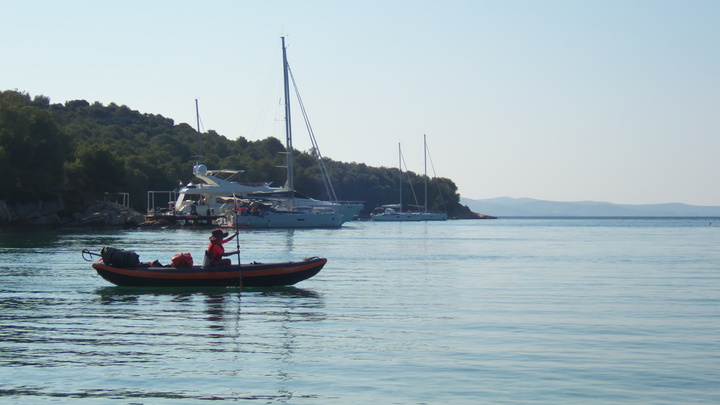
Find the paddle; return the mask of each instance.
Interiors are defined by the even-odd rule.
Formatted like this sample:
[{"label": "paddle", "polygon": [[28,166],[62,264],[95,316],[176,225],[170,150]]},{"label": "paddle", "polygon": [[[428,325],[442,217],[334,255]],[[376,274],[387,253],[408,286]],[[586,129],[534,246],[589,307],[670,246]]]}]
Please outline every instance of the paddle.
[{"label": "paddle", "polygon": [[239,233],[238,214],[238,207],[237,198],[233,192],[234,210],[234,221],[236,233],[236,240],[237,254],[238,266],[239,280],[240,287],[241,289],[243,284],[242,281],[242,273],[240,255]]}]

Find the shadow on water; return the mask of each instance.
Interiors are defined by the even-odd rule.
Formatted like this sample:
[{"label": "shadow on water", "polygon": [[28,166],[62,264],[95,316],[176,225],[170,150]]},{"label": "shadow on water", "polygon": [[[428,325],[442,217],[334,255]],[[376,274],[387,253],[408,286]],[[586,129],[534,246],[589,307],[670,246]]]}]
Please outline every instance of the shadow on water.
[{"label": "shadow on water", "polygon": [[250,288],[228,287],[165,287],[161,288],[153,287],[132,287],[116,286],[114,287],[106,287],[100,288],[95,291],[100,297],[103,303],[109,303],[123,301],[132,301],[134,297],[146,295],[155,296],[175,296],[204,295],[211,297],[220,295],[237,294],[250,294],[258,296],[266,296],[286,298],[308,298],[319,299],[323,297],[315,291],[291,286],[271,287],[254,287]]},{"label": "shadow on water", "polygon": [[72,232],[63,230],[49,229],[40,231],[36,230],[18,229],[0,229],[0,249],[21,249],[74,248],[78,246],[88,247],[99,252],[102,247],[115,245],[124,240],[119,231],[107,232],[92,231]]},{"label": "shadow on water", "polygon": [[44,232],[28,231],[15,229],[11,231],[0,231],[0,248],[12,248],[16,249],[29,248],[34,248],[40,246],[51,246],[55,245],[59,242],[61,235],[60,233],[51,231]]}]

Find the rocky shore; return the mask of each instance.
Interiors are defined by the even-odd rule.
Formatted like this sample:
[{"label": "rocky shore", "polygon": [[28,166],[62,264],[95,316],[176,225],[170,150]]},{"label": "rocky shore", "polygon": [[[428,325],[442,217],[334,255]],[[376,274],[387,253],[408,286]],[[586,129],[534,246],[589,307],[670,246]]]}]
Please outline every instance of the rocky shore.
[{"label": "rocky shore", "polygon": [[128,228],[136,227],[145,222],[144,215],[128,207],[111,202],[98,201],[87,204],[74,212],[69,212],[60,196],[46,200],[24,203],[8,203],[0,199],[0,226],[25,226],[48,227],[89,228],[100,228],[105,227]]},{"label": "rocky shore", "polygon": [[491,216],[489,215],[472,212],[470,212],[467,216],[461,217],[454,217],[450,219],[497,219],[497,217]]},{"label": "rocky shore", "polygon": [[467,205],[461,205],[460,208],[450,215],[450,219],[497,219],[497,218],[489,215],[477,213],[472,211]]}]

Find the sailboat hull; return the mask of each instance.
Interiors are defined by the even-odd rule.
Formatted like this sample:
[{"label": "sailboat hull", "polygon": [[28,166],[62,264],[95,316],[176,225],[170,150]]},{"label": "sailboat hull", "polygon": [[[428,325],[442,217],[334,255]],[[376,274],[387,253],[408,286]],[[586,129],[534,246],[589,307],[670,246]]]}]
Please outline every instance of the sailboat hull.
[{"label": "sailboat hull", "polygon": [[383,214],[372,215],[371,218],[374,221],[389,221],[387,222],[396,221],[396,222],[403,221],[409,222],[416,221],[443,221],[447,220],[447,215],[443,213],[401,213],[387,214],[383,213]]},{"label": "sailboat hull", "polygon": [[337,212],[284,212],[280,213],[274,212],[268,212],[263,215],[251,215],[237,216],[235,219],[236,225],[241,228],[334,228],[341,227],[343,223],[343,217],[341,213]]}]

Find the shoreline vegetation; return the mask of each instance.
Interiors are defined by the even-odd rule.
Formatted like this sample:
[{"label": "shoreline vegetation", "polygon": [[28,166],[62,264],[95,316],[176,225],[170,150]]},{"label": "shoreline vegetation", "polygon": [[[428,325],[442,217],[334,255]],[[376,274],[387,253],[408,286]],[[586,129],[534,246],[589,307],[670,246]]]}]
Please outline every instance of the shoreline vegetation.
[{"label": "shoreline vegetation", "polygon": [[[50,102],[50,98],[43,95],[34,96],[14,90],[0,91],[0,226],[28,224],[42,226],[121,226],[139,223],[140,212],[148,212],[155,207],[148,207],[147,194],[149,190],[176,190],[179,185],[193,181],[192,166],[199,161],[209,167],[243,171],[239,182],[285,184],[285,172],[283,168],[285,145],[275,137],[252,141],[241,136],[232,140],[212,130],[200,133],[187,123],[176,124],[172,119],[153,114],[141,113],[124,105],[72,100],[62,104]],[[374,167],[358,162],[341,162],[323,157],[323,163],[330,175],[336,193],[341,200],[365,202],[359,217],[367,218],[374,208],[398,200],[397,187],[400,174],[398,168]],[[474,212],[467,206],[460,203],[460,195],[452,179],[440,177],[430,179],[428,191],[428,212],[447,212],[449,219],[479,219],[492,217]],[[316,152],[294,150],[295,188],[312,198],[329,199],[321,176]],[[91,208],[107,196],[121,193],[129,197],[126,206],[136,211],[124,220],[116,219],[112,213],[99,214]],[[424,190],[425,177],[411,171],[403,171],[403,181],[412,185],[403,189],[403,201],[414,201],[413,190]]]}]

